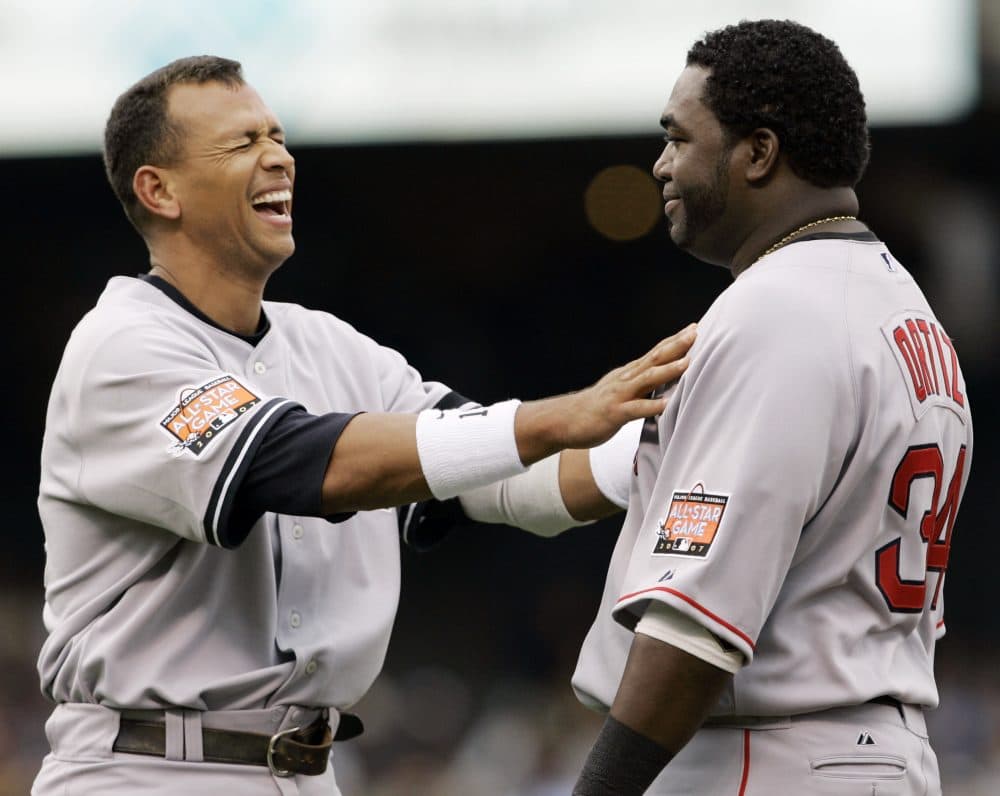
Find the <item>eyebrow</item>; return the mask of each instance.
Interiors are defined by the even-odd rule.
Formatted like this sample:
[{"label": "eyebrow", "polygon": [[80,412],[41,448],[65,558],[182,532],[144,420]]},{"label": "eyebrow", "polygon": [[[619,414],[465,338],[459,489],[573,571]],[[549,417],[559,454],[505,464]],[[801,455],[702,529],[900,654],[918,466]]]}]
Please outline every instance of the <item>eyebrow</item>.
[{"label": "eyebrow", "polygon": [[685,128],[676,121],[675,117],[671,114],[664,114],[660,119],[660,126],[664,129],[673,128],[684,133]]},{"label": "eyebrow", "polygon": [[[254,141],[261,136],[260,128],[252,130],[245,130],[240,137],[248,138],[252,141]],[[270,127],[267,132],[267,136],[280,135],[285,135],[285,130],[279,125],[275,124]]]}]

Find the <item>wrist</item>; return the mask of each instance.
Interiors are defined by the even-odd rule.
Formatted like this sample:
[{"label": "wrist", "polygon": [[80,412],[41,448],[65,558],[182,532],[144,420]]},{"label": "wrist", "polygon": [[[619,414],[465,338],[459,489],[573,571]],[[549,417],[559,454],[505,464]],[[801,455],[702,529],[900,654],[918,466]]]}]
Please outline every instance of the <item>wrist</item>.
[{"label": "wrist", "polygon": [[566,395],[521,403],[517,410],[514,427],[517,450],[523,464],[530,465],[558,452],[567,447],[574,447],[566,444],[568,423],[566,419],[569,413]]},{"label": "wrist", "polygon": [[628,727],[609,714],[606,719],[586,761],[573,791],[573,796],[642,796],[673,756],[671,752],[646,736]]},{"label": "wrist", "polygon": [[515,422],[519,401],[509,400],[486,407],[448,410],[426,410],[418,414],[415,431],[417,454],[424,479],[432,495],[439,500],[445,500],[461,493],[525,471],[515,443]]}]

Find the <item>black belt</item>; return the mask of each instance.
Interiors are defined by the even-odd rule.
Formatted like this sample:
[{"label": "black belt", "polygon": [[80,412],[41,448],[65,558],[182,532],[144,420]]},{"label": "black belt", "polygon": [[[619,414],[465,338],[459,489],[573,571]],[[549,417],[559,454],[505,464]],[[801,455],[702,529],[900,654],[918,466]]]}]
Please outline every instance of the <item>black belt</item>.
[{"label": "black belt", "polygon": [[[267,766],[275,775],[286,777],[294,774],[317,775],[324,773],[327,767],[332,742],[350,739],[363,733],[363,724],[357,716],[345,713],[341,715],[335,736],[324,712],[316,721],[305,727],[293,727],[270,735],[202,727],[202,741],[203,761],[208,762]],[[121,717],[119,732],[113,746],[113,751],[164,757],[166,753],[166,728],[164,722],[131,719]]]},{"label": "black belt", "polygon": [[[744,715],[719,715],[717,716],[709,716],[702,724],[706,727],[734,727],[751,728],[762,725],[773,725],[777,722],[786,721],[795,716],[766,716]],[[896,709],[904,722],[905,720],[904,703],[892,696],[884,695],[869,699],[865,704],[876,704],[888,706]]]},{"label": "black belt", "polygon": [[905,716],[902,702],[898,699],[894,697],[886,695],[882,695],[868,700],[868,704],[879,704],[895,708],[899,712],[901,719],[905,720]]}]

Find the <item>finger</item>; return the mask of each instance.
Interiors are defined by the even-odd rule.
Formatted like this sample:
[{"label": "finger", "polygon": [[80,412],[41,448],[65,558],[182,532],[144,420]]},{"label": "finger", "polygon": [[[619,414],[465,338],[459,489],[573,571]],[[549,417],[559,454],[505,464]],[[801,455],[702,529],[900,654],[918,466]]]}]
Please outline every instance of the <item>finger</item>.
[{"label": "finger", "polygon": [[632,379],[633,384],[631,386],[635,394],[642,394],[651,389],[674,381],[682,375],[690,364],[690,357],[686,356],[679,359],[660,365],[652,366],[636,372]]},{"label": "finger", "polygon": [[692,323],[676,334],[664,339],[650,351],[651,359],[657,362],[662,362],[670,359],[674,359],[683,354],[692,346],[697,334],[697,325]]},{"label": "finger", "polygon": [[633,377],[638,370],[648,367],[652,363],[658,364],[675,360],[687,352],[695,340],[697,325],[692,323],[674,335],[662,340],[643,356],[623,366],[620,372],[621,377],[627,379]]},{"label": "finger", "polygon": [[623,412],[631,419],[651,417],[663,412],[667,404],[668,400],[668,396],[660,396],[660,397],[648,399],[637,399],[622,405]]},{"label": "finger", "polygon": [[693,333],[696,333],[698,325],[696,322],[692,322],[665,339],[661,342],[673,341],[682,338],[691,338],[693,341]]}]

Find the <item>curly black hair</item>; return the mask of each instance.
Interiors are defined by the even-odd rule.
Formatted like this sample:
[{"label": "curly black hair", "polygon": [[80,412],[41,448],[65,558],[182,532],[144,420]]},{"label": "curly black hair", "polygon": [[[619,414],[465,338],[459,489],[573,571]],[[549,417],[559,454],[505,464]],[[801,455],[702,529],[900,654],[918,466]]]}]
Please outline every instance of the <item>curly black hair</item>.
[{"label": "curly black hair", "polygon": [[769,128],[777,134],[789,164],[796,175],[819,187],[855,186],[862,177],[869,159],[870,145],[864,99],[856,75],[835,43],[812,29],[789,20],[745,20],[709,33],[689,49],[686,65],[710,69],[703,99],[732,138],[742,138],[758,128]]},{"label": "curly black hair", "polygon": [[141,233],[145,215],[132,188],[133,175],[140,166],[150,164],[171,166],[181,152],[183,132],[169,116],[167,109],[168,91],[172,86],[183,83],[221,82],[231,87],[237,87],[243,83],[242,68],[240,62],[215,56],[204,55],[177,59],[145,76],[117,98],[105,126],[103,157],[107,177],[128,218]]}]

